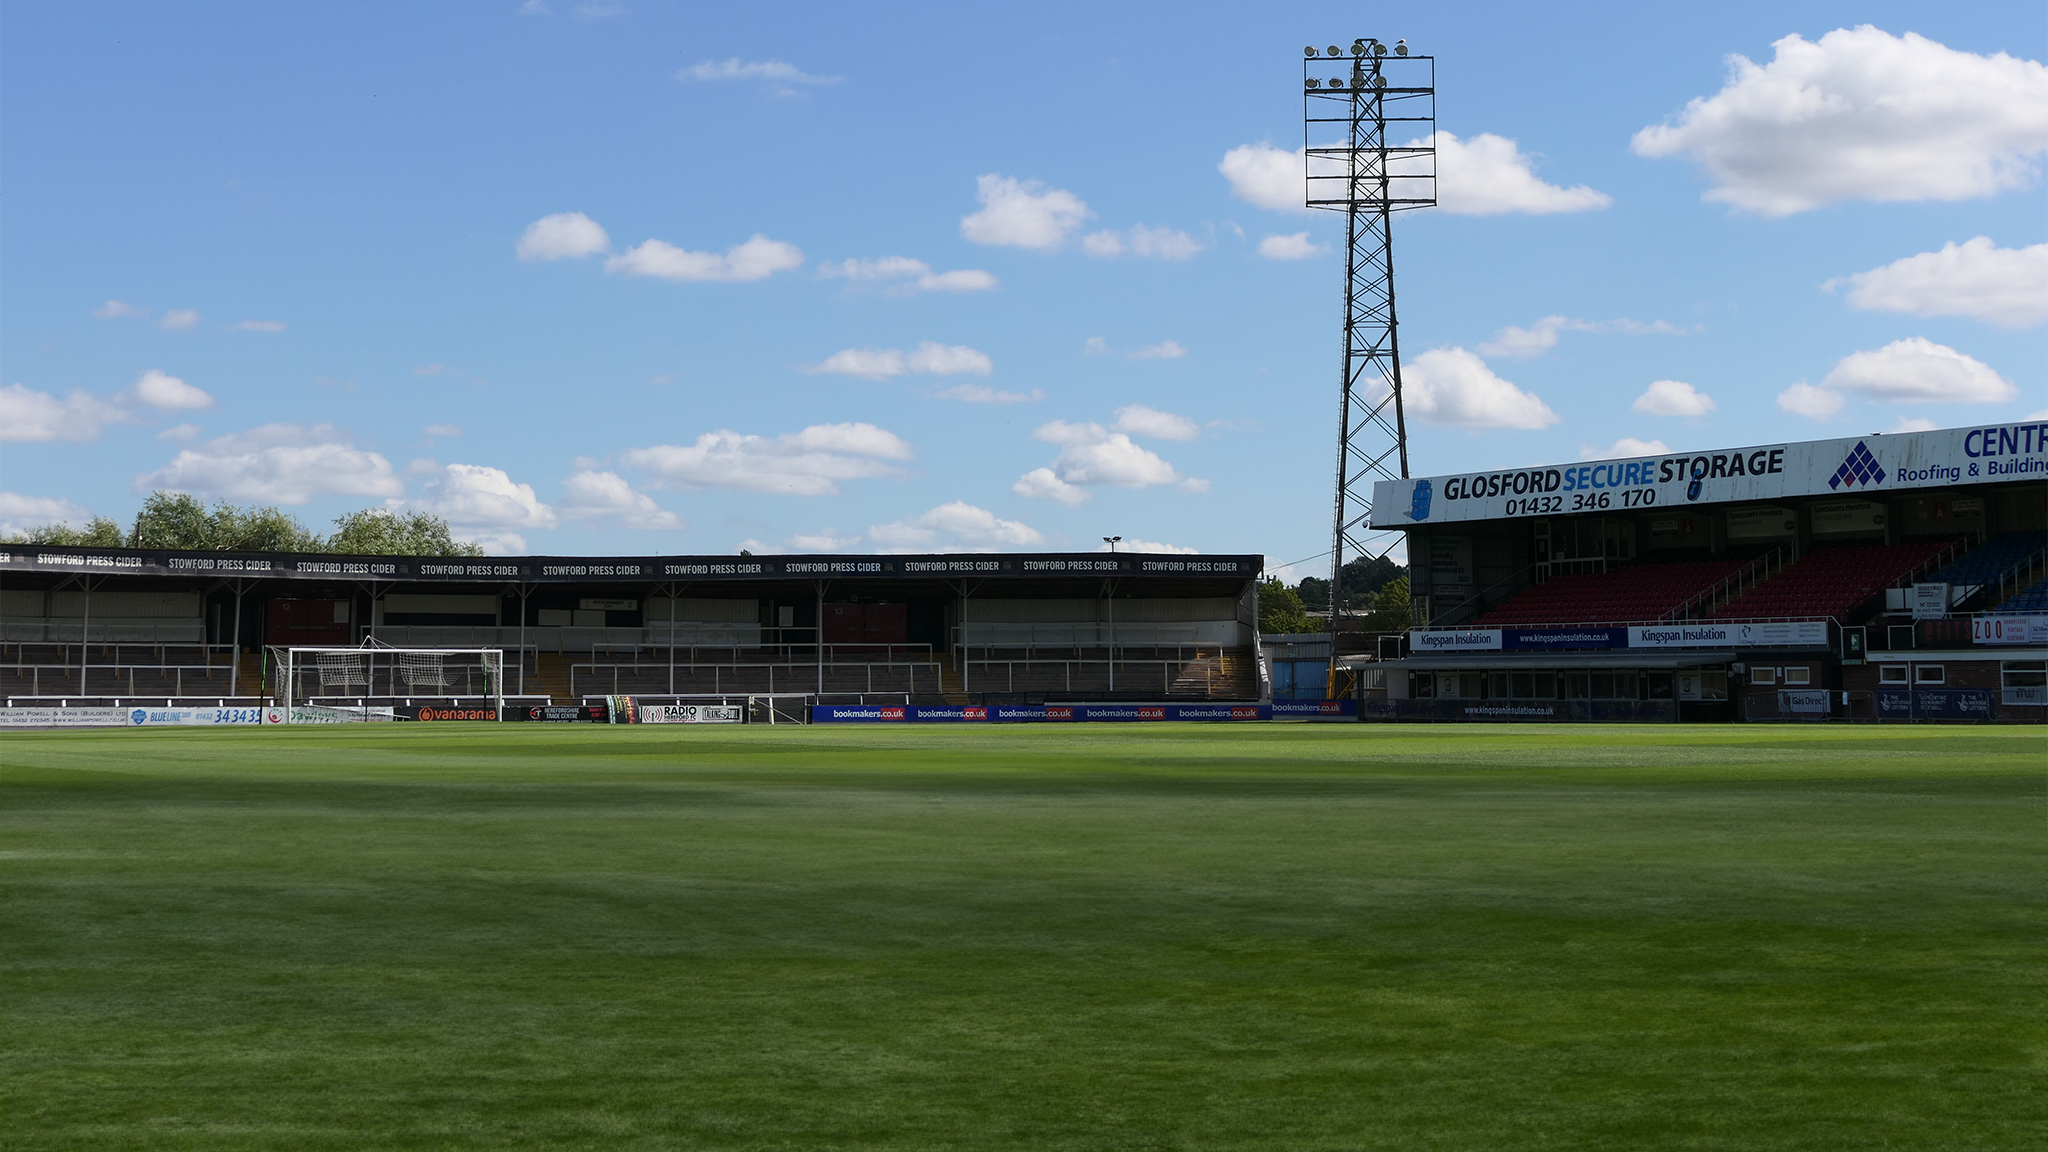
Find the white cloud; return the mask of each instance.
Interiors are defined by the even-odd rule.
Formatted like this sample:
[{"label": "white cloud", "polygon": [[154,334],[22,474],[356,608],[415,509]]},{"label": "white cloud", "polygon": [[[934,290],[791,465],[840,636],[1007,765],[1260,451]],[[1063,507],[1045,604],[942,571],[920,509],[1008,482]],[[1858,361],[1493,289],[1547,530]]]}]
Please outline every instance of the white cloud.
[{"label": "white cloud", "polygon": [[653,238],[623,253],[607,258],[606,271],[631,276],[649,276],[677,282],[696,281],[734,282],[759,280],[801,266],[805,257],[796,246],[757,234],[723,254],[687,251]]},{"label": "white cloud", "polygon": [[891,256],[874,259],[849,259],[820,265],[819,278],[843,278],[858,282],[876,282],[886,284],[892,293],[933,292],[967,292],[993,290],[1001,284],[998,278],[984,270],[966,269],[934,273],[926,262],[907,257]]},{"label": "white cloud", "polygon": [[105,425],[134,422],[134,414],[76,389],[62,399],[17,383],[0,389],[0,442],[87,441],[97,438]]},{"label": "white cloud", "polygon": [[1115,544],[1114,549],[1107,541],[1094,550],[1102,553],[1110,551],[1161,554],[1195,555],[1199,553],[1200,549],[1146,540],[1136,537],[1127,537]]},{"label": "white cloud", "polygon": [[1718,94],[1691,100],[1674,121],[1644,128],[1632,138],[1632,150],[1645,157],[1688,156],[1703,167],[1714,185],[1703,197],[1767,216],[1783,216],[1842,201],[1948,201],[1985,197],[2029,184],[2035,173],[2033,158],[2048,149],[2048,67],[2001,53],[1989,56],[1960,52],[1911,32],[1900,38],[1866,25],[1832,31],[1811,43],[1795,33],[1774,42],[1775,58],[1763,67],[1738,54],[1728,57],[1729,78]]},{"label": "white cloud", "polygon": [[1109,354],[1112,350],[1108,345],[1105,337],[1097,336],[1088,338],[1084,345],[1084,355],[1092,356]]},{"label": "white cloud", "polygon": [[986,385],[964,383],[932,393],[934,399],[955,399],[970,403],[1003,404],[1037,402],[1044,400],[1043,390],[1035,389],[1028,393],[1020,393],[996,389]]},{"label": "white cloud", "polygon": [[1128,360],[1177,359],[1187,355],[1187,349],[1173,340],[1167,340],[1160,343],[1140,348],[1129,354]]},{"label": "white cloud", "polygon": [[1668,454],[1670,450],[1661,440],[1645,440],[1629,437],[1618,439],[1607,449],[1598,449],[1588,445],[1581,445],[1580,460],[1611,459]]},{"label": "white cloud", "polygon": [[1506,326],[1497,331],[1492,339],[1479,345],[1480,353],[1487,356],[1522,358],[1538,356],[1554,347],[1563,330],[1599,334],[1621,333],[1640,334],[1674,334],[1684,330],[1665,321],[1642,322],[1626,319],[1595,321],[1552,315],[1538,320],[1528,327]]},{"label": "white cloud", "polygon": [[1083,237],[1083,251],[1091,257],[1112,258],[1128,254],[1142,258],[1175,261],[1186,260],[1203,250],[1204,245],[1184,231],[1138,225],[1125,232],[1099,231]]},{"label": "white cloud", "polygon": [[105,319],[132,318],[146,317],[152,312],[150,308],[129,305],[117,299],[109,299],[101,306],[92,310],[92,315]]},{"label": "white cloud", "polygon": [[1935,430],[1939,426],[1931,419],[1923,417],[1909,417],[1901,416],[1890,431],[1894,434]]},{"label": "white cloud", "polygon": [[907,353],[894,349],[845,349],[830,356],[818,365],[805,368],[807,372],[819,374],[842,374],[877,380],[898,376],[906,373],[945,376],[965,374],[988,375],[993,371],[992,361],[987,355],[967,346],[947,346],[926,340]]},{"label": "white cloud", "polygon": [[1457,215],[1554,214],[1603,209],[1612,204],[1612,197],[1587,186],[1562,187],[1544,182],[1532,172],[1533,157],[1520,151],[1514,140],[1486,132],[1463,140],[1448,131],[1436,132],[1438,206],[1446,213]]},{"label": "white cloud", "polygon": [[1116,421],[1112,426],[1114,430],[1140,436],[1181,441],[1192,441],[1199,437],[1199,428],[1193,419],[1139,405],[1130,405],[1115,410]]},{"label": "white cloud", "polygon": [[1854,353],[1842,359],[1822,382],[1823,388],[1860,393],[1874,400],[1897,402],[1935,401],[1957,403],[1999,402],[2015,398],[2019,391],[1987,365],[1953,349],[1918,337],[1895,341],[1879,349]]},{"label": "white cloud", "polygon": [[287,324],[281,321],[269,320],[243,320],[232,326],[232,330],[270,333],[281,332],[287,330]]},{"label": "white cloud", "polygon": [[[1190,492],[1208,491],[1208,480],[1186,477],[1158,455],[1134,443],[1126,432],[1114,431],[1094,422],[1075,423],[1055,419],[1034,431],[1034,438],[1064,446],[1050,467],[1035,469],[1021,477],[1011,489],[1017,495],[1077,505],[1089,499],[1086,487],[1105,486],[1139,488],[1170,483]],[[1151,415],[1171,418],[1169,414],[1155,413]]]},{"label": "white cloud", "polygon": [[221,437],[181,452],[162,469],[136,477],[134,485],[136,492],[159,488],[268,503],[303,504],[317,495],[332,494],[395,498],[404,496],[404,486],[385,457],[355,448],[347,436],[331,424],[307,425],[276,423]]},{"label": "white cloud", "polygon": [[527,263],[579,258],[608,251],[612,245],[605,230],[581,211],[547,215],[531,223],[517,241],[516,250],[519,259]]},{"label": "white cloud", "polygon": [[1029,498],[1050,500],[1070,507],[1086,503],[1092,496],[1085,489],[1062,481],[1051,468],[1041,467],[1030,471],[1013,484],[1012,493]]},{"label": "white cloud", "polygon": [[935,507],[916,518],[871,526],[868,534],[884,552],[982,552],[1033,546],[1043,543],[1043,535],[1023,522],[1001,519],[988,510],[958,500]]},{"label": "white cloud", "polygon": [[518,15],[537,16],[549,15],[551,11],[544,0],[524,0],[518,11]]},{"label": "white cloud", "polygon": [[157,440],[171,442],[184,442],[196,438],[203,430],[202,426],[191,423],[182,423],[160,431],[156,436]]},{"label": "white cloud", "polygon": [[83,526],[92,518],[89,510],[63,499],[27,496],[7,491],[0,491],[0,534],[24,533],[33,529],[60,523],[75,526]]},{"label": "white cloud", "polygon": [[863,537],[858,534],[841,535],[835,527],[828,527],[817,532],[792,534],[783,544],[780,551],[801,553],[838,552],[847,551],[859,544]]},{"label": "white cloud", "polygon": [[456,437],[462,435],[462,429],[458,426],[450,424],[431,424],[424,429],[424,435],[431,437]]},{"label": "white cloud", "polygon": [[799,84],[810,85],[827,85],[839,82],[840,77],[809,74],[782,60],[743,61],[735,57],[722,61],[704,61],[684,69],[676,74],[677,79],[692,82],[710,82],[743,80],[766,81],[781,85]]},{"label": "white cloud", "polygon": [[1306,211],[1306,186],[1303,150],[1287,151],[1262,143],[1237,147],[1226,153],[1218,168],[1230,183],[1234,196],[1260,207],[1277,210]]},{"label": "white cloud", "polygon": [[992,360],[986,355],[968,346],[947,346],[924,340],[905,359],[911,373],[947,376],[963,374],[989,375],[993,370]]},{"label": "white cloud", "polygon": [[1536,395],[1524,391],[1494,373],[1480,357],[1462,348],[1430,349],[1404,365],[1405,408],[1410,415],[1429,423],[1470,428],[1539,429],[1557,423],[1560,418]]},{"label": "white cloud", "polygon": [[692,446],[663,445],[629,450],[620,455],[623,463],[652,477],[652,487],[686,489],[729,489],[793,495],[831,495],[839,492],[838,481],[899,475],[902,470],[887,462],[911,459],[910,445],[895,435],[866,422],[810,426],[797,433],[771,438],[722,430],[701,435]]},{"label": "white cloud", "polygon": [[159,323],[162,328],[169,330],[186,330],[197,326],[201,321],[201,315],[196,309],[174,309],[166,312]]},{"label": "white cloud", "polygon": [[2048,242],[2019,249],[1999,249],[1988,237],[1978,236],[1960,245],[1950,242],[1939,251],[1909,256],[1879,268],[1826,282],[1822,289],[1831,291],[1842,282],[1850,285],[1849,302],[1858,309],[1910,313],[1923,316],[1967,316],[2009,328],[2024,328],[2048,319]]},{"label": "white cloud", "polygon": [[1816,420],[1825,420],[1839,412],[1845,403],[1845,398],[1841,393],[1815,387],[1802,380],[1794,384],[1777,396],[1776,403],[1781,410]]},{"label": "white cloud", "polygon": [[589,20],[605,19],[625,15],[628,11],[626,5],[598,0],[584,0],[571,10],[571,15],[578,19]]},{"label": "white cloud", "polygon": [[514,482],[504,470],[481,465],[449,464],[426,483],[422,497],[405,503],[443,517],[464,534],[472,536],[492,554],[524,553],[527,544],[520,530],[553,528],[560,522],[553,508],[538,500],[532,486]]},{"label": "white cloud", "polygon": [[1286,235],[1268,235],[1259,242],[1257,250],[1262,257],[1275,260],[1303,260],[1327,254],[1329,250],[1327,246],[1313,243],[1305,231]]},{"label": "white cloud", "polygon": [[1039,181],[1022,181],[997,174],[986,174],[977,179],[977,197],[983,209],[961,219],[960,234],[973,243],[1047,250],[1060,247],[1092,214],[1081,198],[1061,189],[1046,189]]},{"label": "white cloud", "polygon": [[1632,405],[1632,411],[1642,414],[1661,416],[1690,417],[1700,416],[1715,410],[1717,406],[1711,397],[1698,391],[1690,384],[1672,380],[1659,380],[1651,383]]},{"label": "white cloud", "polygon": [[182,380],[156,369],[152,369],[145,372],[137,381],[132,390],[135,400],[147,406],[160,409],[195,410],[210,408],[215,405],[215,399],[205,391]]},{"label": "white cloud", "polygon": [[615,473],[587,469],[571,475],[565,483],[563,493],[557,505],[562,515],[573,521],[611,519],[626,527],[644,529],[680,529],[684,524],[674,513],[663,509],[650,497],[633,489],[629,482]]}]

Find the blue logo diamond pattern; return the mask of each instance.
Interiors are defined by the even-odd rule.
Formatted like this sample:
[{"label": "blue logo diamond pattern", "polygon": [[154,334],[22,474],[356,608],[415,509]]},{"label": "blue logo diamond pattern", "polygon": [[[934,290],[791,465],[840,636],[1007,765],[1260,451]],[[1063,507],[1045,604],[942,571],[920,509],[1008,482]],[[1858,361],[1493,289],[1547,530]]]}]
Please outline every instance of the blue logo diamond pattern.
[{"label": "blue logo diamond pattern", "polygon": [[1845,459],[1829,482],[1830,489],[1837,489],[1846,484],[1852,488],[1859,483],[1866,486],[1882,483],[1886,478],[1886,472],[1864,442],[1859,441]]}]

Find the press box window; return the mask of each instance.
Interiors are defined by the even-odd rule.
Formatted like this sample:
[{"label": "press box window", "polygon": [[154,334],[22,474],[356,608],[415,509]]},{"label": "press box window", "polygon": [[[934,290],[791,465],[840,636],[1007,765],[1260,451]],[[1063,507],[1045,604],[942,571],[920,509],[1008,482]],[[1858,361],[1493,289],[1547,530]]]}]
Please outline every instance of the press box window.
[{"label": "press box window", "polygon": [[1880,665],[1879,672],[1879,681],[1883,684],[1905,684],[1909,682],[1909,671],[1906,666],[1897,664]]},{"label": "press box window", "polygon": [[1915,676],[1914,683],[1921,685],[1940,685],[1945,684],[1945,668],[1941,665],[1916,665],[1914,670]]}]

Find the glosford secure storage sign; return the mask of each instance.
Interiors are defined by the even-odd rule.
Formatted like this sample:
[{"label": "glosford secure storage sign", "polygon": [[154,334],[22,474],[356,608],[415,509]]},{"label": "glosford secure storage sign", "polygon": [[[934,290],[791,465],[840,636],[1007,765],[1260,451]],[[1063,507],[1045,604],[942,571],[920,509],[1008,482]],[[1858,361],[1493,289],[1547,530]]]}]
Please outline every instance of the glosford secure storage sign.
[{"label": "glosford secure storage sign", "polygon": [[1756,501],[1800,496],[1861,495],[1871,492],[2048,477],[2048,421],[1806,442],[1381,482],[1374,485],[1372,528],[1395,529],[1428,524],[1625,509]]}]

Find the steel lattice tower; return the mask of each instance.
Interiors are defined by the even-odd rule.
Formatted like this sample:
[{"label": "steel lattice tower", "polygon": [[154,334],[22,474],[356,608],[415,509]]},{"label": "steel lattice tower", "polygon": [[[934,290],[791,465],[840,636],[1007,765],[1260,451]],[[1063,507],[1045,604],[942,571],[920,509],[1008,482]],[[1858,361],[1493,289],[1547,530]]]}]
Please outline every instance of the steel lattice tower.
[{"label": "steel lattice tower", "polygon": [[1409,476],[1395,299],[1391,223],[1394,212],[1436,205],[1434,129],[1434,57],[1407,54],[1405,42],[1390,46],[1362,37],[1347,49],[1307,47],[1304,65],[1306,206],[1346,213],[1346,276],[1330,591],[1332,632],[1341,608],[1342,570],[1347,554],[1383,555],[1399,537],[1389,537],[1375,550],[1370,539],[1371,492],[1374,481]]}]

